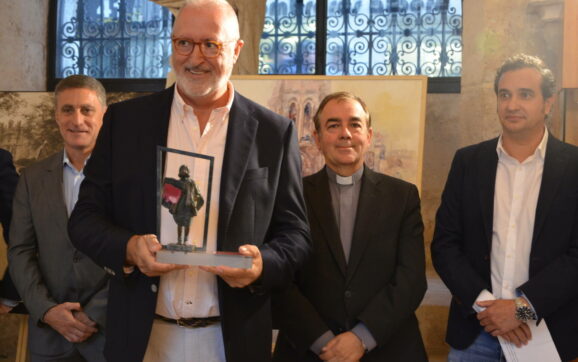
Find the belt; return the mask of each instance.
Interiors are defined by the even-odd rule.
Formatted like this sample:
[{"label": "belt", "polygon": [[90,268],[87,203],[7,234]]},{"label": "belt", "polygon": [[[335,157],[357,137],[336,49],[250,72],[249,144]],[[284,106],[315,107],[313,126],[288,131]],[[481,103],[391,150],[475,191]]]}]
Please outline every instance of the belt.
[{"label": "belt", "polygon": [[156,314],[155,313],[155,318],[172,324],[175,324],[181,327],[192,328],[201,328],[209,326],[215,324],[220,323],[220,316],[209,317],[203,318],[187,318],[173,319],[169,318]]}]

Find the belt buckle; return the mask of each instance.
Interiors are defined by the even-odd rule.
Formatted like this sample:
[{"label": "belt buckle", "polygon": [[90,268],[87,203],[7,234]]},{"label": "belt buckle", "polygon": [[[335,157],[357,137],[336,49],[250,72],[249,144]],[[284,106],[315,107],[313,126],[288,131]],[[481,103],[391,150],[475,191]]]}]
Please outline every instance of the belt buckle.
[{"label": "belt buckle", "polygon": [[188,325],[179,318],[180,319],[176,319],[176,324],[180,327],[188,327]]}]

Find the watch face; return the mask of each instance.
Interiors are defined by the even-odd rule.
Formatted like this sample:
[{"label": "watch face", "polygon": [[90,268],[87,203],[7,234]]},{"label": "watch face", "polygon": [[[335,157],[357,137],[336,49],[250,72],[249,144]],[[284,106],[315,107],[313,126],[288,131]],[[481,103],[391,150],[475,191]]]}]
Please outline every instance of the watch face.
[{"label": "watch face", "polygon": [[527,306],[524,306],[516,308],[515,318],[519,320],[525,322],[530,320],[534,320],[535,318],[534,312],[528,307]]}]

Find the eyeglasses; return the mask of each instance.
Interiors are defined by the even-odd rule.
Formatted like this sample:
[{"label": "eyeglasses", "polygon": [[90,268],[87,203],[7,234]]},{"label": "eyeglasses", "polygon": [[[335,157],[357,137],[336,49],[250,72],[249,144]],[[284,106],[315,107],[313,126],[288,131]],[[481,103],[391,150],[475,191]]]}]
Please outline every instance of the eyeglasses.
[{"label": "eyeglasses", "polygon": [[213,58],[219,56],[225,43],[235,42],[236,40],[221,42],[207,40],[199,42],[194,42],[193,40],[184,38],[173,38],[172,41],[174,49],[179,55],[188,56],[193,52],[195,46],[198,44],[202,55],[207,58]]}]

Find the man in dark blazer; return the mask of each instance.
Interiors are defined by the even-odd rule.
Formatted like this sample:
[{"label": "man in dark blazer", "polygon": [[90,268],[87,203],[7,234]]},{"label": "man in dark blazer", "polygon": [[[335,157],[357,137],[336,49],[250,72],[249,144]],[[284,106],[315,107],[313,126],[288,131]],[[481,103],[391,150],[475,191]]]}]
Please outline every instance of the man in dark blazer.
[{"label": "man in dark blazer", "polygon": [[521,347],[531,339],[536,320],[545,321],[562,361],[578,357],[578,227],[578,149],[554,138],[545,127],[545,121],[552,106],[555,87],[553,75],[538,58],[521,54],[508,58],[496,74],[497,111],[502,127],[501,137],[459,150],[454,158],[437,215],[435,231],[431,249],[434,266],[452,294],[446,341],[452,346],[449,359],[455,361],[470,358],[499,361],[502,354],[496,335]]},{"label": "man in dark blazer", "polygon": [[[109,106],[97,145],[88,165],[78,202],[70,220],[69,231],[74,244],[112,274],[108,313],[106,356],[109,361],[167,360],[268,361],[271,357],[271,324],[270,292],[288,285],[309,252],[309,234],[300,176],[300,156],[293,122],[269,111],[235,92],[229,78],[243,43],[239,38],[237,18],[227,1],[195,1],[182,8],[174,23],[172,64],[177,76],[177,85],[159,93]],[[156,158],[157,146],[171,145],[181,140],[183,150],[197,152],[201,147],[195,139],[223,150],[222,156],[208,152],[217,161],[212,180],[220,201],[210,207],[218,207],[218,224],[208,232],[215,237],[216,250],[238,252],[254,258],[250,269],[223,267],[194,267],[182,271],[180,266],[155,262],[155,254],[161,247],[157,238],[157,205]],[[174,296],[212,283],[207,273],[215,274],[215,292],[202,293],[191,301]],[[185,313],[213,296],[218,304],[207,312]],[[187,277],[190,272],[204,280],[183,284],[172,276]],[[212,338],[204,339],[203,330],[216,326],[221,330]],[[194,131],[175,134],[173,128],[191,123]],[[189,351],[189,346],[199,343],[199,351]],[[228,126],[218,139],[222,124]],[[183,312],[174,311],[184,303]],[[218,176],[220,187],[215,184]]]},{"label": "man in dark blazer", "polygon": [[362,100],[347,92],[338,92],[329,95],[322,101],[314,118],[316,143],[324,155],[327,166],[317,173],[304,179],[304,190],[310,223],[313,246],[313,253],[289,290],[275,297],[274,316],[280,330],[274,355],[274,361],[309,361],[328,360],[351,361],[426,361],[426,356],[415,313],[424,295],[426,288],[423,231],[418,191],[414,185],[373,171],[364,165],[364,156],[371,142],[372,132],[367,108]]},{"label": "man in dark blazer", "polygon": [[[8,245],[9,225],[12,214],[12,202],[13,196],[18,180],[18,175],[14,167],[11,154],[4,149],[0,149],[0,222],[2,226],[4,240]],[[3,278],[0,282],[0,314],[7,313],[11,311],[13,307],[17,305],[20,298],[13,284],[7,269]]]},{"label": "man in dark blazer", "polygon": [[67,230],[68,217],[75,203],[83,176],[82,172],[85,162],[94,147],[106,107],[106,96],[104,88],[95,78],[75,74],[60,81],[55,88],[55,117],[64,145],[63,150],[26,168],[20,177],[14,197],[8,256],[11,276],[29,312],[28,345],[31,361],[103,361],[104,329],[108,283],[108,275],[90,259],[73,247],[70,241]]}]

